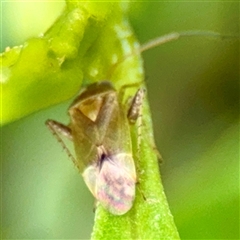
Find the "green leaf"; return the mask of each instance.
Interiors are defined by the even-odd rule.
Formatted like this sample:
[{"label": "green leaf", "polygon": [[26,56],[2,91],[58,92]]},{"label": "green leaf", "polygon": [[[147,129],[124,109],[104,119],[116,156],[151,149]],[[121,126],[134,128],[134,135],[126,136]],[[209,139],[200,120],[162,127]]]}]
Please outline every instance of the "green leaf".
[{"label": "green leaf", "polygon": [[86,53],[93,44],[111,16],[113,4],[101,4],[100,12],[96,11],[96,4],[92,3],[81,4],[73,2],[68,2],[67,6],[62,14],[54,24],[42,37],[29,39],[23,46],[15,47],[11,49],[7,48],[5,52],[1,54],[1,76],[0,80],[1,84],[3,98],[2,105],[2,125],[23,117],[33,112],[63,101],[73,96],[79,90],[82,83],[83,75],[83,65],[88,66],[92,60]]},{"label": "green leaf", "polygon": [[[1,55],[3,69],[1,78],[4,100],[2,104],[3,109],[2,124],[7,123],[23,117],[33,112],[63,101],[77,93],[82,85],[102,80],[108,80],[112,81],[117,90],[126,85],[142,83],[144,79],[142,61],[139,55],[134,54],[139,45],[127,20],[127,4],[122,2],[108,3],[97,3],[91,2],[83,3],[79,1],[72,2],[68,0],[66,8],[60,17],[48,31],[40,38],[29,39],[22,47],[12,48]],[[138,153],[137,141],[139,137],[137,125],[131,128],[133,147],[133,152],[136,163],[139,182],[134,206],[128,213],[122,216],[115,216],[107,212],[99,205],[96,211],[95,222],[92,239],[180,239],[168,206],[161,182],[156,154],[154,150],[154,144],[150,111],[146,98],[143,111],[143,122],[140,151]],[[127,91],[126,99],[136,91],[136,87]]]}]

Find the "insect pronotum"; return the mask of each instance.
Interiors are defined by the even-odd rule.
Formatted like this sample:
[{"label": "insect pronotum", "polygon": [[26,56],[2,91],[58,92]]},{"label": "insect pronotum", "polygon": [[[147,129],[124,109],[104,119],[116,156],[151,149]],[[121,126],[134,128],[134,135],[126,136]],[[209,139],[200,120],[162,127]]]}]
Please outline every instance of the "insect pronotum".
[{"label": "insect pronotum", "polygon": [[[53,120],[47,120],[46,124],[53,133],[62,144],[83,176],[85,182],[92,194],[101,204],[106,210],[115,215],[122,215],[129,211],[133,204],[135,196],[135,185],[137,181],[136,171],[132,151],[132,144],[130,134],[129,124],[134,124],[139,117],[144,96],[144,90],[141,88],[137,91],[127,109],[111,82],[106,81],[102,81],[90,85],[84,90],[79,95],[73,102],[68,111],[70,118],[70,124],[67,126]],[[180,33],[172,33],[153,40],[142,46],[136,53],[138,53],[170,41],[176,40],[180,37],[187,36],[205,35],[212,37],[222,37],[220,34],[212,32],[191,31]],[[65,146],[59,135],[65,136],[73,141],[77,158],[76,160]]]}]

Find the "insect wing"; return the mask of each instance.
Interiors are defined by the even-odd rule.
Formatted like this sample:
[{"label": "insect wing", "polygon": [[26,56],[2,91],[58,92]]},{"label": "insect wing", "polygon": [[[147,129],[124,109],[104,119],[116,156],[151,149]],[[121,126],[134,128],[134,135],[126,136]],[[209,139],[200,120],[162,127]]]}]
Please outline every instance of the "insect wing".
[{"label": "insect wing", "polygon": [[101,166],[99,174],[97,175],[96,184],[96,197],[100,202],[104,208],[114,215],[122,215],[131,209],[135,196],[135,192],[136,174],[135,169],[134,162],[131,155],[123,153],[112,156],[109,156],[104,159]]},{"label": "insect wing", "polygon": [[74,162],[81,172],[85,182],[91,192],[106,210],[115,215],[122,215],[131,209],[135,196],[136,172],[134,162],[132,155],[132,148],[130,132],[126,109],[118,97],[117,92],[109,82],[98,82],[100,83],[90,85],[75,99],[69,110],[71,121],[68,127],[74,145],[77,158]]},{"label": "insect wing", "polygon": [[96,199],[97,199],[96,192],[96,184],[98,173],[99,172],[98,169],[97,165],[91,165],[86,168],[85,169],[82,174],[84,181],[91,192]]},{"label": "insect wing", "polygon": [[[71,122],[70,126],[72,131],[73,140],[76,154],[81,172],[83,172],[86,167],[98,162],[97,146],[102,145],[104,136],[105,136],[109,121],[111,121],[112,113],[111,109],[114,109],[115,105],[110,103],[117,98],[116,93],[112,86],[107,82],[100,82],[99,84],[95,84],[91,85],[77,97],[69,109],[69,114],[71,118]],[[106,109],[107,107],[107,111],[103,111]]]},{"label": "insect wing", "polygon": [[128,154],[132,154],[132,146],[129,126],[126,113],[123,107],[119,101],[117,101],[115,106],[111,114],[111,119],[108,124],[107,128],[105,130],[105,135],[103,140],[104,146],[110,156],[123,153]]}]

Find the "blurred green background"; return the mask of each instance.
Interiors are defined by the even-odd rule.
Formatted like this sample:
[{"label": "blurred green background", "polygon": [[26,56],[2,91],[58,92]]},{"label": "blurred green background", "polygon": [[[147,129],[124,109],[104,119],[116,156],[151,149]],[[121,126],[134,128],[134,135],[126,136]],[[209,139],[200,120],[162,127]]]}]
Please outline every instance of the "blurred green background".
[{"label": "blurred green background", "polygon": [[[171,210],[182,239],[239,239],[239,91],[239,42],[232,40],[220,40],[198,37],[189,37],[162,46],[143,53],[145,63],[146,81],[148,88],[148,96],[152,111],[156,141],[164,160],[161,169],[162,180]],[[65,153],[44,125],[46,118],[55,119],[67,124],[68,120],[66,111],[71,101],[39,112],[2,128],[2,216],[1,231],[4,239],[89,239],[93,223],[93,199],[82,179]],[[129,17],[139,41],[143,43],[150,39],[173,31],[196,30],[211,30],[225,34],[239,35],[239,2],[209,2],[168,2],[134,3],[130,4]],[[64,2],[13,2],[7,1],[1,3],[2,23],[2,51],[8,46],[20,45],[29,37],[36,36],[45,31],[60,13],[64,6]]]}]

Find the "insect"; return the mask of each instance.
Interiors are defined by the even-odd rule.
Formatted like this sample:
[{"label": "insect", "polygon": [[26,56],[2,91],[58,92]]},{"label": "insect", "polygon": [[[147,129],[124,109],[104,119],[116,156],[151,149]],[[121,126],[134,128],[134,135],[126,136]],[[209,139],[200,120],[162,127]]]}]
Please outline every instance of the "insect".
[{"label": "insect", "polygon": [[[88,85],[73,102],[68,111],[70,118],[70,124],[67,126],[53,120],[47,120],[46,124],[66,150],[81,173],[87,186],[93,195],[101,204],[106,210],[115,215],[122,215],[129,211],[133,204],[135,196],[135,187],[137,180],[136,171],[134,161],[132,154],[132,145],[129,126],[135,123],[139,117],[143,101],[144,91],[141,87],[136,93],[128,107],[124,104],[118,93],[110,82],[104,81]],[[172,33],[150,41],[135,52],[139,53],[167,42],[175,40],[181,37],[188,36],[205,35],[218,38],[220,35],[214,32],[188,31],[190,32]],[[59,135],[67,136],[73,142],[77,158],[75,159],[63,143]]]},{"label": "insect", "polygon": [[72,157],[74,163],[78,168],[82,175],[86,184],[93,195],[101,204],[106,210],[115,215],[121,215],[126,213],[132,207],[135,196],[135,185],[137,180],[134,160],[132,154],[132,145],[130,136],[129,121],[133,123],[136,121],[143,100],[144,92],[140,87],[129,106],[129,109],[124,106],[123,102],[110,82],[102,81],[102,82],[91,84],[74,100],[68,111],[70,118],[70,124],[67,126],[53,120],[47,120],[46,124],[53,133],[61,141],[59,134],[66,136],[73,141],[77,159]]}]

